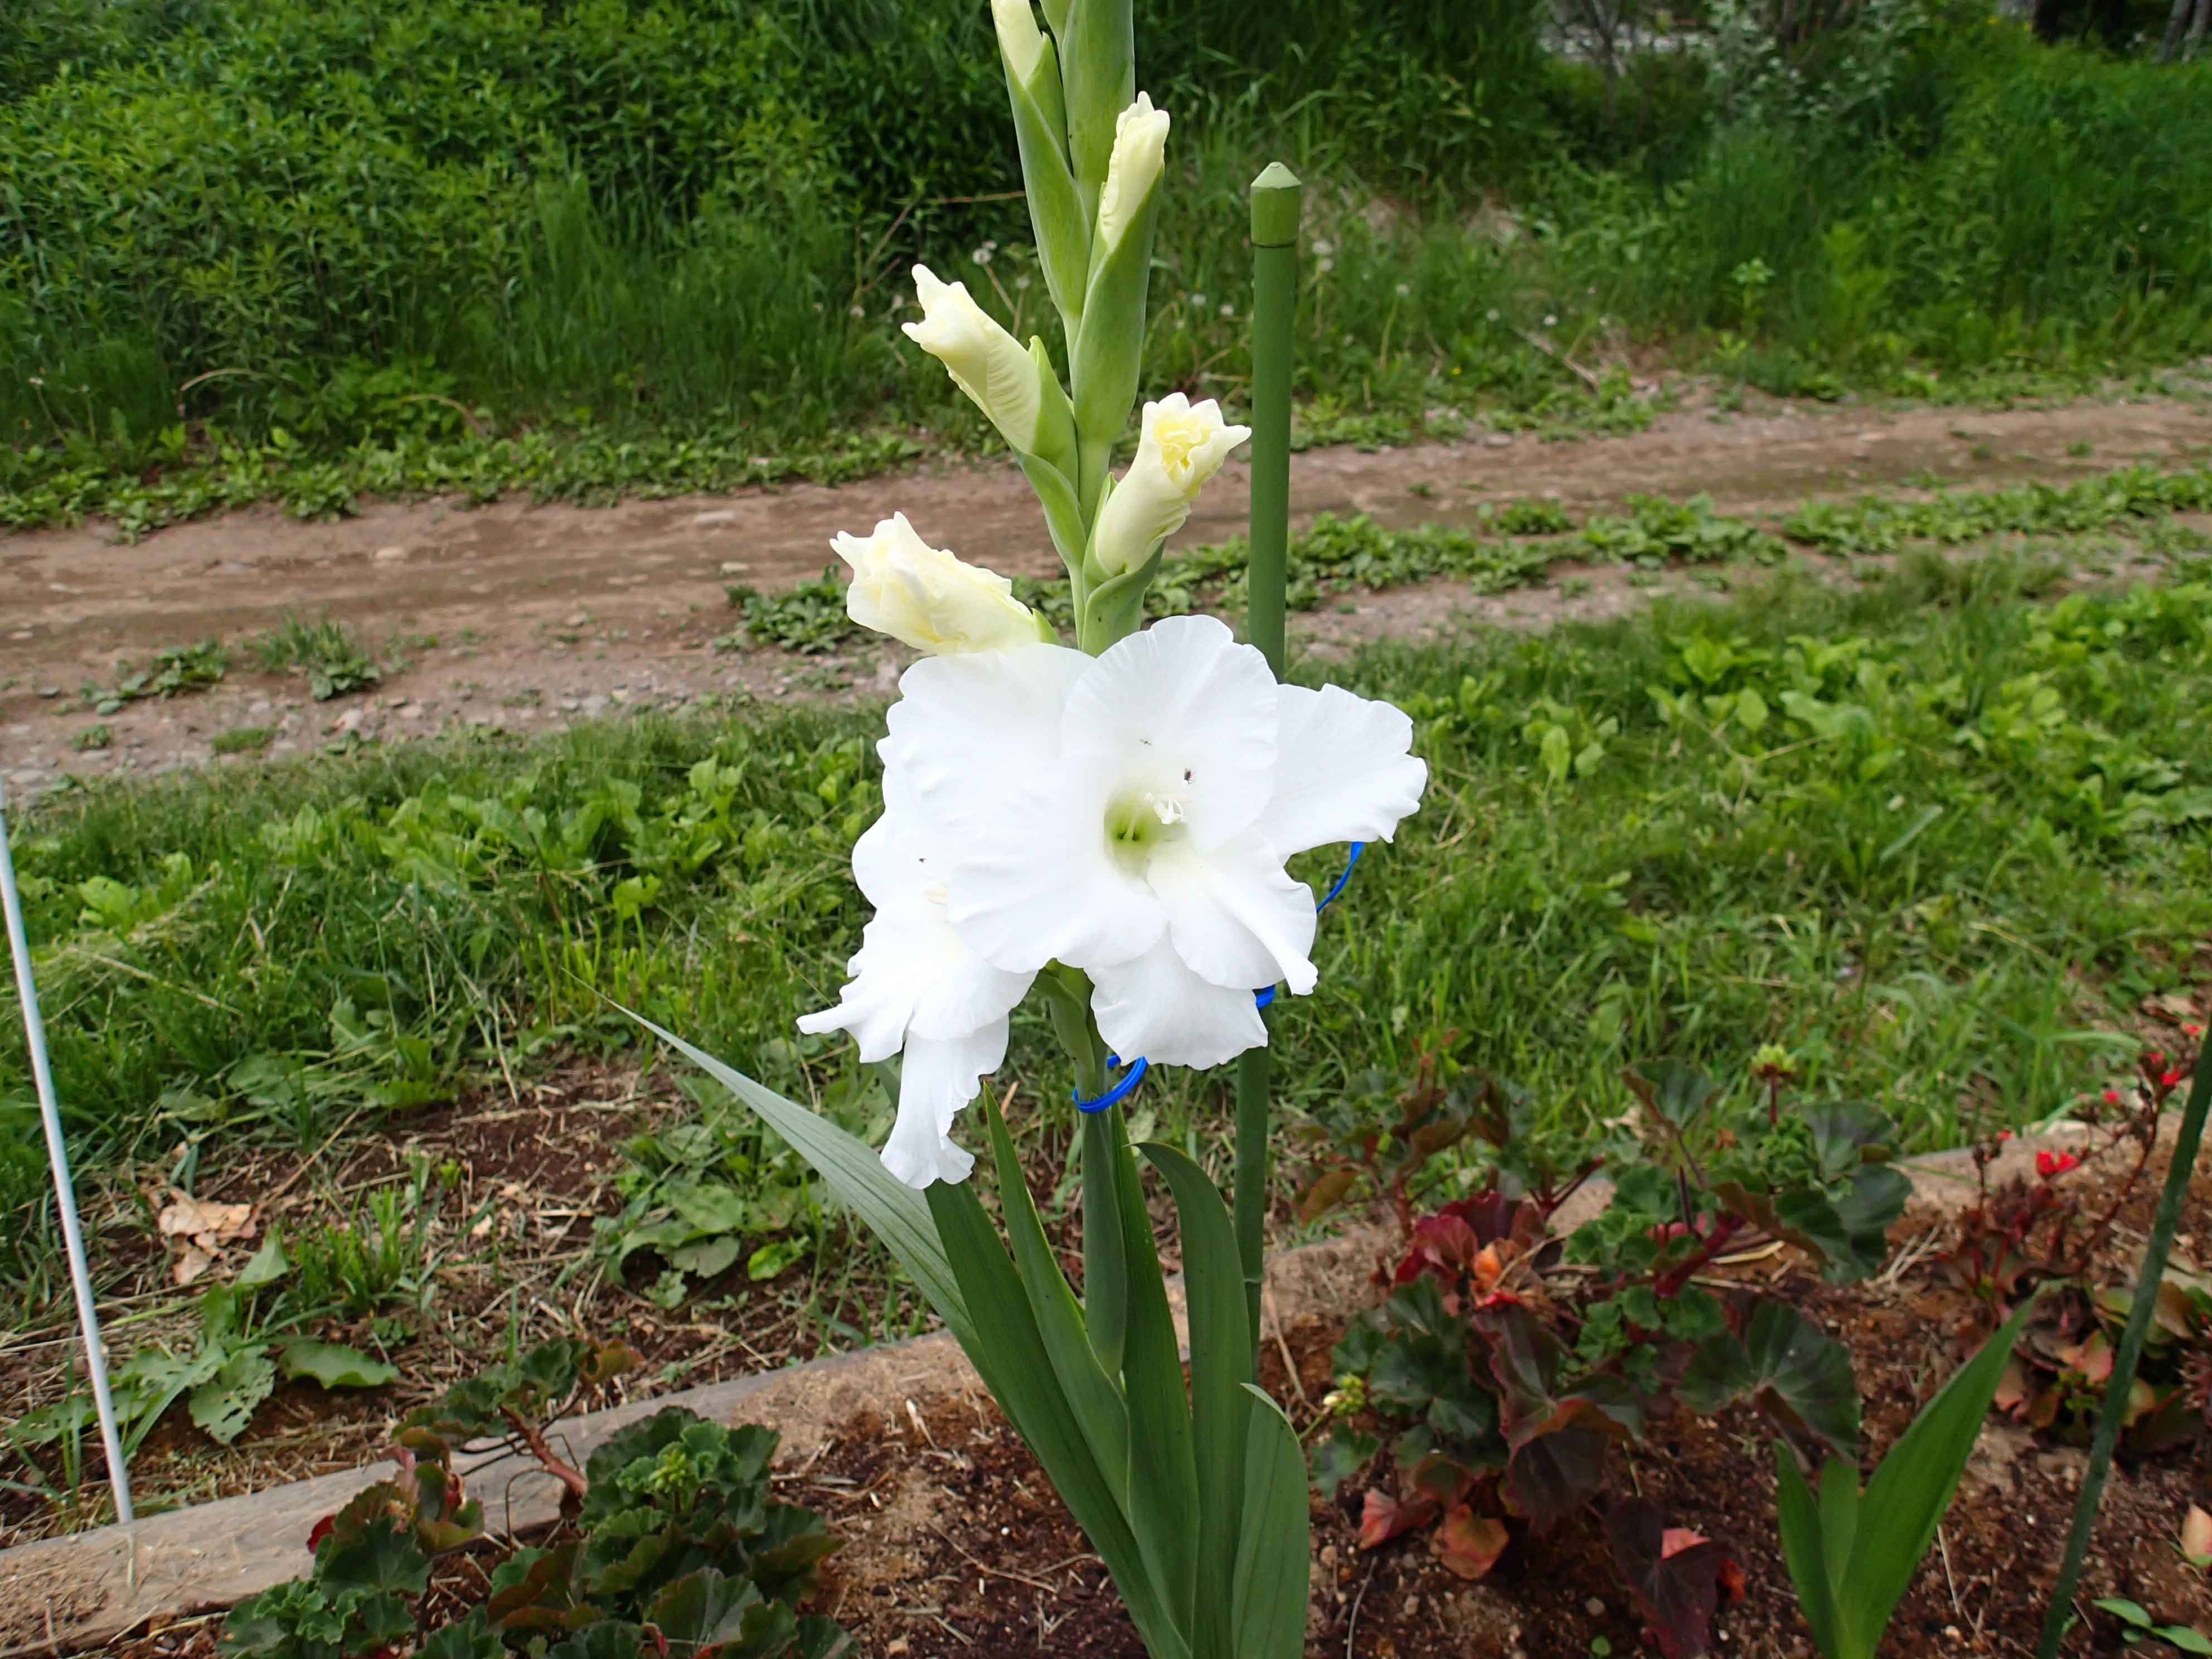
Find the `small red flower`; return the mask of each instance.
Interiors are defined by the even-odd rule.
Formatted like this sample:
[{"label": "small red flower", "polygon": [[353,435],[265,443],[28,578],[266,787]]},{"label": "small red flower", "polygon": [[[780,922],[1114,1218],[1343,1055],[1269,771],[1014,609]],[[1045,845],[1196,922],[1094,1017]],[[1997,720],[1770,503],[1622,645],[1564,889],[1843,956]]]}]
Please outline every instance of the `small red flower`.
[{"label": "small red flower", "polygon": [[2078,1156],[2070,1152],[2053,1153],[2046,1149],[2036,1153],[2035,1166],[2039,1176],[2047,1180],[2065,1173],[2078,1166],[2081,1161]]},{"label": "small red flower", "polygon": [[2143,1057],[2145,1063],[2149,1066],[2154,1068],[2162,1067],[2165,1063],[2165,1056],[2162,1050],[2153,1049],[2147,1052]]},{"label": "small red flower", "polygon": [[2203,1029],[2200,1024],[2189,1024],[2183,1026],[2184,1034],[2193,1040],[2203,1036]]},{"label": "small red flower", "polygon": [[2109,1088],[2103,1091],[2103,1099],[2106,1104],[2118,1106],[2121,1101],[2121,1097],[2118,1090]]},{"label": "small red flower", "polygon": [[2012,1139],[2014,1132],[2008,1129],[1999,1131],[1996,1135],[1997,1141],[2001,1144]]},{"label": "small red flower", "polygon": [[2171,1088],[2178,1085],[2182,1079],[2183,1074],[2177,1069],[2169,1069],[2161,1073],[2160,1080],[2163,1086]]}]

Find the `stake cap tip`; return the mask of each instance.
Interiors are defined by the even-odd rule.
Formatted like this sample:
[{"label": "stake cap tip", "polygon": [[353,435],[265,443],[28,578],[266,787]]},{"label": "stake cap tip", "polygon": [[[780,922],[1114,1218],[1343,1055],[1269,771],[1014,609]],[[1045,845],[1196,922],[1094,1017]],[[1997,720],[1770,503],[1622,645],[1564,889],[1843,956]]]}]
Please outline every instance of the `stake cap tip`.
[{"label": "stake cap tip", "polygon": [[1304,185],[1283,162],[1270,163],[1254,181],[1251,187],[1253,240],[1261,246],[1282,246],[1296,242],[1301,212]]}]

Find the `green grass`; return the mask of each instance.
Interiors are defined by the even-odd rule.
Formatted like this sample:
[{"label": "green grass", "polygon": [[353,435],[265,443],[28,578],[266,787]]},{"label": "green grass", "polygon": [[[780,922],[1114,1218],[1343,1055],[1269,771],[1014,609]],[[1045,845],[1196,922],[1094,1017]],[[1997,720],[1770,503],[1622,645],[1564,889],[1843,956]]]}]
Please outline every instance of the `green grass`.
[{"label": "green grass", "polygon": [[[268,499],[305,518],[345,512],[362,495],[434,492],[594,499],[874,471],[916,450],[988,447],[981,421],[899,332],[915,258],[962,278],[1010,325],[1053,334],[1024,228],[986,9],[952,1],[834,8],[785,0],[695,27],[700,0],[615,9],[413,0],[375,9],[280,0],[242,12],[36,0],[13,40],[0,25],[0,146],[24,161],[0,214],[17,252],[1,262],[0,428],[0,522],[26,527],[102,513],[128,538],[184,516]],[[1972,401],[2089,389],[2212,348],[2212,159],[2187,139],[2212,66],[2157,67],[2034,46],[2017,27],[1963,15],[1925,33],[1844,116],[1725,115],[1691,65],[1645,64],[1610,99],[1586,66],[1543,58],[1529,0],[1362,9],[1344,0],[1303,0],[1261,28],[1224,6],[1139,6],[1146,81],[1177,118],[1143,385],[1241,401],[1248,382],[1246,188],[1261,157],[1280,155],[1310,181],[1298,392],[1309,440],[1384,443],[1465,427],[1630,430],[1652,415],[1627,367],[1703,368],[1787,397],[1869,395]],[[208,227],[251,226],[250,260]]]},{"label": "green grass", "polygon": [[210,740],[211,750],[219,755],[257,753],[267,749],[276,735],[276,728],[264,726],[248,726],[231,728],[214,735]]},{"label": "green grass", "polygon": [[[1375,849],[1321,933],[1322,991],[1282,1021],[1278,1077],[1288,1122],[1378,1111],[1422,1050],[1445,1044],[1521,1080],[1565,1123],[1618,1111],[1624,1062],[1669,1052],[1736,1077],[1760,1043],[1784,1044],[1815,1086],[1879,1100],[1920,1146],[2047,1116],[2125,1060],[2118,1029],[2143,997],[2175,988],[2212,917],[2212,567],[2190,566],[2171,586],[2049,599],[2055,563],[1993,556],[1966,566],[1923,559],[1850,594],[1779,576],[1753,596],[1540,636],[1372,650],[1332,676],[1412,710],[1434,781],[1425,807],[1395,847]],[[382,1132],[422,1105],[565,1054],[630,1053],[634,1030],[601,996],[633,1006],[869,1133],[888,1127],[883,1085],[837,1042],[797,1035],[793,1016],[831,1000],[865,915],[845,869],[849,842],[877,810],[872,712],[793,711],[593,726],[528,743],[492,738],[380,750],[241,775],[94,787],[41,805],[20,832],[20,854],[57,1074],[83,1180],[95,1188],[188,1143],[203,1175],[250,1143],[298,1146]],[[6,1273],[39,1303],[59,1286],[20,1036],[0,1031],[0,1200],[10,1218]],[[1224,1122],[1225,1079],[1168,1073],[1139,1103],[1161,1132],[1206,1145]],[[1039,1101],[1061,1089],[1041,1018],[1020,1015],[1007,1074]]]}]

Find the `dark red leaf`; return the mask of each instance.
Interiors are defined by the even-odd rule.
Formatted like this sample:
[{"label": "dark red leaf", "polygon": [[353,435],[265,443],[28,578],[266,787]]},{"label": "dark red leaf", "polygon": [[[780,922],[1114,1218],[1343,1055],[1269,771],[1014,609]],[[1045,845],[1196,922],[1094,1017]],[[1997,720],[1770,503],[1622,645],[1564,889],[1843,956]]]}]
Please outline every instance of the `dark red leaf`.
[{"label": "dark red leaf", "polygon": [[1502,1522],[1494,1517],[1476,1517],[1468,1505],[1457,1504],[1446,1512],[1442,1524],[1431,1540],[1431,1552],[1447,1570],[1470,1582],[1484,1577],[1495,1564],[1508,1543],[1508,1534]]},{"label": "dark red leaf", "polygon": [[1298,1208],[1299,1219],[1310,1222],[1320,1218],[1341,1203],[1357,1182],[1356,1171],[1347,1169],[1339,1169],[1322,1175],[1302,1195]]},{"label": "dark red leaf", "polygon": [[1505,1472],[1504,1494],[1510,1510],[1540,1528],[1549,1526],[1595,1497],[1603,1487],[1607,1449],[1622,1429],[1588,1399],[1576,1398],[1562,1402],[1551,1415],[1524,1432],[1516,1433]]},{"label": "dark red leaf", "polygon": [[[1685,1528],[1668,1528],[1656,1504],[1633,1497],[1616,1504],[1607,1516],[1606,1527],[1616,1566],[1638,1604],[1655,1641],[1667,1659],[1696,1659],[1711,1646],[1711,1627],[1724,1578],[1734,1565],[1724,1549]],[[1740,1593],[1741,1571],[1735,1571],[1735,1593]]]},{"label": "dark red leaf", "polygon": [[1420,1218],[1414,1224],[1413,1246],[1396,1270],[1394,1282],[1402,1285],[1426,1272],[1449,1281],[1454,1280],[1468,1270],[1481,1246],[1470,1226],[1458,1217],[1440,1213]]},{"label": "dark red leaf", "polygon": [[1372,1549],[1402,1534],[1430,1523],[1440,1511],[1435,1499],[1422,1495],[1403,1502],[1378,1489],[1371,1489],[1365,1494],[1358,1540],[1361,1549]]},{"label": "dark red leaf", "polygon": [[1413,1471],[1412,1482],[1416,1491],[1445,1505],[1455,1504],[1463,1498],[1474,1483],[1474,1474],[1455,1460],[1439,1453],[1431,1453],[1422,1458]]}]

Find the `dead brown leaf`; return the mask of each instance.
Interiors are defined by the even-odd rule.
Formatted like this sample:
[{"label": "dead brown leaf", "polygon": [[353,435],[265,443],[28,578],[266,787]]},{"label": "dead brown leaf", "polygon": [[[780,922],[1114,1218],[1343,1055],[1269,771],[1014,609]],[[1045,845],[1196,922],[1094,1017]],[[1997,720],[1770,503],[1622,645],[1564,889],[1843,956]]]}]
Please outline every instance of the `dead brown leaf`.
[{"label": "dead brown leaf", "polygon": [[190,1285],[204,1274],[213,1263],[214,1257],[196,1244],[188,1243],[183,1248],[176,1261],[173,1264],[171,1274],[173,1282],[179,1287]]},{"label": "dead brown leaf", "polygon": [[179,1251],[170,1273],[174,1285],[189,1285],[206,1273],[228,1244],[252,1237],[257,1230],[256,1207],[252,1203],[222,1204],[200,1200],[172,1188],[169,1200],[156,1214],[157,1229],[163,1238],[177,1246]]}]

